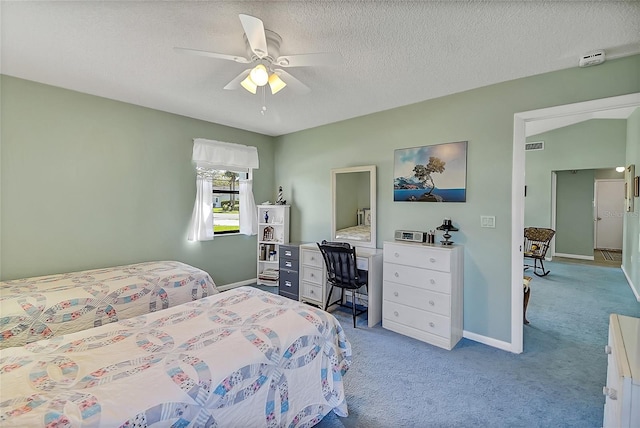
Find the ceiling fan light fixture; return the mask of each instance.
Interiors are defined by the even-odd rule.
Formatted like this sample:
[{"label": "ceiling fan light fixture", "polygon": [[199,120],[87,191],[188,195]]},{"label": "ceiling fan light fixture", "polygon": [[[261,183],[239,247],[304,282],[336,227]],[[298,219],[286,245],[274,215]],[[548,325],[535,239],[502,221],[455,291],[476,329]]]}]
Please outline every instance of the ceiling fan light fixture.
[{"label": "ceiling fan light fixture", "polygon": [[282,80],[280,78],[277,74],[273,73],[269,76],[268,82],[271,89],[271,94],[275,94],[285,87],[286,87],[286,83]]},{"label": "ceiling fan light fixture", "polygon": [[256,95],[257,87],[257,86],[251,78],[249,74],[241,83],[241,86],[251,93]]},{"label": "ceiling fan light fixture", "polygon": [[255,85],[262,86],[266,85],[269,79],[269,75],[266,68],[263,64],[259,64],[250,71],[249,76]]}]

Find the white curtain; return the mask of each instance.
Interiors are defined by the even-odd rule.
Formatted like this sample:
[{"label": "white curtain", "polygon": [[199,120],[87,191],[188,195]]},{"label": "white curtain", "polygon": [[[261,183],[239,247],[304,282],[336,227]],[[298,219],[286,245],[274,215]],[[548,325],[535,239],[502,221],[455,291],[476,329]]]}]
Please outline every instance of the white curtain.
[{"label": "white curtain", "polygon": [[[188,235],[189,241],[205,241],[214,239],[213,224],[213,203],[211,170],[225,170],[250,174],[252,170],[259,167],[258,153],[256,147],[197,138],[194,142],[192,159],[198,169],[196,182],[197,190],[195,203]],[[252,191],[252,180],[241,180],[239,189],[240,197],[240,233],[247,235],[257,235],[257,209]]]},{"label": "white curtain", "polygon": [[213,206],[212,181],[210,177],[206,174],[198,172],[196,180],[196,198],[192,215],[188,236],[188,241],[202,241],[213,240],[214,236],[213,229]]},{"label": "white curtain", "polygon": [[240,197],[240,204],[241,208],[240,213],[240,233],[246,235],[256,235],[258,232],[257,210],[252,189],[252,180],[240,180],[240,185],[239,189]]}]

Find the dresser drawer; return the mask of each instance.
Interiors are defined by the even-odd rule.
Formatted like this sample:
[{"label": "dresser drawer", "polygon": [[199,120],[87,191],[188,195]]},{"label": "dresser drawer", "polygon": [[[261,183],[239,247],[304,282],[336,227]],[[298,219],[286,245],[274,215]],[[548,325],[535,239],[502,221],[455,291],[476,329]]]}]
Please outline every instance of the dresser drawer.
[{"label": "dresser drawer", "polygon": [[296,298],[297,298],[299,290],[298,272],[296,271],[286,270],[280,269],[279,276],[279,288],[280,292],[285,292],[295,294]]},{"label": "dresser drawer", "polygon": [[303,265],[314,266],[322,268],[324,262],[321,254],[319,250],[317,251],[310,251],[305,249],[302,253],[302,258],[301,262]]},{"label": "dresser drawer", "polygon": [[450,315],[451,304],[450,295],[412,287],[391,282],[384,281],[383,290],[383,300],[404,305],[449,317]]},{"label": "dresser drawer", "polygon": [[279,261],[279,265],[280,269],[294,270],[298,271],[299,267],[299,263],[297,259],[285,258],[284,259],[281,253],[281,257]]},{"label": "dresser drawer", "polygon": [[298,260],[299,258],[299,248],[296,244],[296,246],[281,245],[280,248],[281,249],[280,253],[280,257],[283,258]]},{"label": "dresser drawer", "polygon": [[304,265],[301,268],[300,277],[301,281],[305,281],[321,286],[323,283],[323,269],[320,267],[312,267]]},{"label": "dresser drawer", "polygon": [[307,282],[302,281],[300,285],[300,292],[303,299],[311,301],[316,303],[320,305],[324,310],[324,305],[322,293],[322,286]]},{"label": "dresser drawer", "polygon": [[449,273],[402,265],[388,262],[384,262],[383,277],[383,281],[390,281],[401,284],[410,285],[414,287],[424,289],[450,294],[451,290],[451,274]]},{"label": "dresser drawer", "polygon": [[391,263],[413,266],[421,268],[432,269],[445,272],[450,272],[451,265],[450,252],[441,250],[433,247],[417,245],[405,245],[386,243],[384,246],[384,261]]},{"label": "dresser drawer", "polygon": [[450,318],[444,316],[385,300],[383,303],[383,318],[412,328],[430,333],[447,339],[451,337],[451,323]]}]

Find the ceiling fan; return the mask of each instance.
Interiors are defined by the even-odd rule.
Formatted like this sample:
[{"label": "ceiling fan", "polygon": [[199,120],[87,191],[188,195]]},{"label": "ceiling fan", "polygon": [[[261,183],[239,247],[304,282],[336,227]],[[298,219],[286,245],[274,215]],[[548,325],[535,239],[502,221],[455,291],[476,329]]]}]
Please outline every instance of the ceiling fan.
[{"label": "ceiling fan", "polygon": [[258,87],[263,87],[268,84],[273,95],[288,85],[294,92],[303,94],[309,92],[310,88],[281,68],[291,67],[328,66],[340,64],[343,60],[339,53],[315,53],[280,56],[280,46],[282,39],[277,33],[265,29],[262,19],[240,13],[239,17],[244,31],[244,38],[247,48],[247,57],[178,47],[173,49],[183,53],[233,61],[245,64],[252,64],[251,68],[246,69],[227,84],[223,89],[232,90],[238,89],[240,86],[255,95]]}]

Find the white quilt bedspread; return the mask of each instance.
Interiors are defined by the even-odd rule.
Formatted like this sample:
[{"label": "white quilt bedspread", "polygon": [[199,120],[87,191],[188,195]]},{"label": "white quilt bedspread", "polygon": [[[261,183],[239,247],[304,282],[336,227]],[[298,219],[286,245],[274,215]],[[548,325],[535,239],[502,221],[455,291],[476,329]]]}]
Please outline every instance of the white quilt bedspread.
[{"label": "white quilt bedspread", "polygon": [[218,293],[213,281],[207,272],[177,261],[156,261],[123,266],[14,280],[0,282],[0,348],[19,346],[49,337],[75,332],[177,305]]},{"label": "white quilt bedspread", "polygon": [[336,240],[342,239],[346,240],[369,241],[371,238],[371,227],[368,225],[359,225],[341,229],[336,231]]},{"label": "white quilt bedspread", "polygon": [[69,426],[98,427],[311,427],[332,409],[341,416],[347,413],[342,377],[351,364],[351,348],[338,321],[330,314],[308,305],[250,287],[242,287],[186,304],[80,332],[32,343],[20,348],[7,348],[0,351],[0,384],[2,388],[0,407],[0,425],[7,427]]}]

